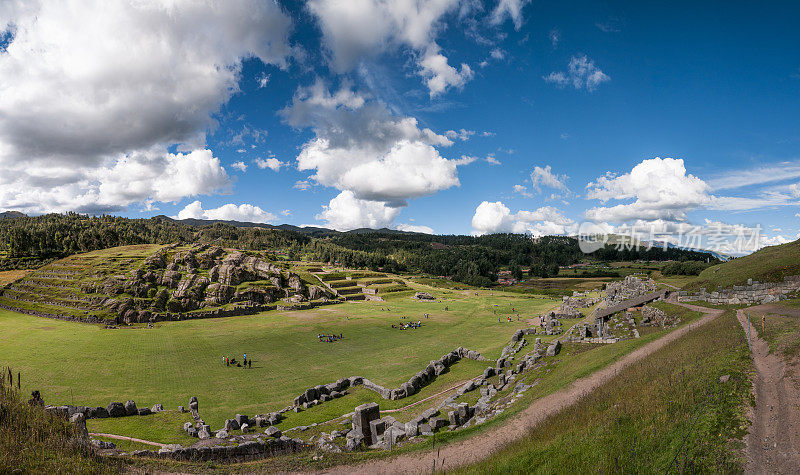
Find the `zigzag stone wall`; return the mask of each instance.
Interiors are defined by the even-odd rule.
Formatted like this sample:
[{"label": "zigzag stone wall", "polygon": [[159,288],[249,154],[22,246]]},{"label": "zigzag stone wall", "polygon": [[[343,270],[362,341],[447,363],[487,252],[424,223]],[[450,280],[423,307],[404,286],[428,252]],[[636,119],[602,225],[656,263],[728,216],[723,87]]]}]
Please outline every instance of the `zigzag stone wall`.
[{"label": "zigzag stone wall", "polygon": [[348,378],[341,378],[335,382],[310,388],[295,398],[293,406],[297,408],[302,407],[306,408],[341,396],[343,391],[350,387],[360,385],[377,393],[385,399],[398,400],[414,394],[433,379],[444,372],[448,367],[464,358],[472,359],[478,361],[486,361],[486,358],[475,351],[460,347],[431,362],[425,369],[417,373],[397,388],[391,389],[383,387],[361,376],[352,376]]},{"label": "zigzag stone wall", "polygon": [[769,303],[786,299],[788,294],[800,290],[800,276],[786,276],[783,282],[769,283],[762,283],[748,279],[748,285],[734,286],[730,289],[722,289],[709,293],[703,288],[700,292],[693,294],[681,290],[678,297],[679,301],[704,301],[714,304],[722,305],[729,304],[733,305],[742,304],[748,305]]}]

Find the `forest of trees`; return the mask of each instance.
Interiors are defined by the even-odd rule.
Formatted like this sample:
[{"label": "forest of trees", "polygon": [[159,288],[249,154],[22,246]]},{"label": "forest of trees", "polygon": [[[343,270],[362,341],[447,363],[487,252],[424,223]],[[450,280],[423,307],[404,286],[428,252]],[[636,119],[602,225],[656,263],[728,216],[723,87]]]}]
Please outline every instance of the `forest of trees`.
[{"label": "forest of trees", "polygon": [[353,268],[382,269],[389,272],[415,271],[438,276],[446,276],[456,281],[479,286],[489,285],[496,280],[499,269],[507,267],[518,277],[522,268],[529,268],[532,276],[551,277],[557,274],[559,266],[574,264],[589,259],[599,261],[620,261],[643,260],[706,261],[710,254],[678,249],[615,249],[609,245],[588,256],[582,253],[575,238],[552,236],[538,238],[517,234],[495,234],[483,236],[448,235],[444,236],[391,232],[314,232],[314,236],[299,231],[281,230],[256,227],[236,227],[229,224],[190,225],[162,216],[146,219],[133,219],[109,216],[90,217],[74,213],[0,219],[0,268],[11,268],[14,262],[42,262],[76,253],[123,245],[201,242],[248,250],[280,250],[287,253],[291,259],[306,259],[334,263]]}]

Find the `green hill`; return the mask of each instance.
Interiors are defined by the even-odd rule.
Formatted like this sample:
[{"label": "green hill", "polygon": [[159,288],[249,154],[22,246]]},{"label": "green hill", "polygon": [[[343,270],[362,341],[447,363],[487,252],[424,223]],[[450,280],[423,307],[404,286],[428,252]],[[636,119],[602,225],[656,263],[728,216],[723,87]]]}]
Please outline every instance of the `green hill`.
[{"label": "green hill", "polygon": [[752,254],[707,268],[694,280],[683,288],[687,290],[698,290],[703,287],[710,291],[720,286],[726,288],[736,285],[743,285],[747,283],[748,278],[762,282],[774,282],[781,281],[785,276],[800,275],[800,240],[788,243],[764,248]]}]

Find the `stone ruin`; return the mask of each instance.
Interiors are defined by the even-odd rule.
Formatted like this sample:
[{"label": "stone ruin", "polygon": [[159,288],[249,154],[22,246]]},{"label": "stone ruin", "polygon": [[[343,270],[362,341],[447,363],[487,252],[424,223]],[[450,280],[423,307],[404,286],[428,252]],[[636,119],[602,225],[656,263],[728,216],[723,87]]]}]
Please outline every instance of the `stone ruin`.
[{"label": "stone ruin", "polygon": [[561,308],[571,308],[575,309],[580,308],[587,308],[598,303],[601,299],[594,297],[588,297],[583,293],[573,292],[573,296],[563,296]]},{"label": "stone ruin", "polygon": [[669,326],[674,326],[680,323],[681,319],[667,314],[667,313],[654,307],[647,306],[643,306],[641,310],[642,317],[640,325],[645,326],[659,326],[663,328]]},{"label": "stone ruin", "polygon": [[[283,299],[298,303],[313,300],[326,300],[334,298],[334,294],[322,286],[308,285],[298,276],[256,256],[239,251],[229,252],[219,247],[202,244],[197,244],[188,249],[177,251],[175,245],[166,246],[145,259],[141,267],[123,275],[112,276],[98,282],[85,284],[82,290],[87,293],[98,293],[113,296],[99,301],[100,306],[111,310],[118,314],[118,323],[150,322],[165,319],[165,314],[189,312],[205,309],[219,309],[227,304],[236,304],[235,307],[256,307]],[[235,308],[232,312],[209,312],[214,316],[226,316],[230,313],[236,314]],[[112,297],[120,294],[131,294],[131,298]]]},{"label": "stone ruin", "polygon": [[786,276],[782,282],[762,283],[748,279],[747,285],[734,286],[728,290],[718,287],[716,291],[709,293],[703,288],[700,292],[693,294],[683,291],[678,292],[678,301],[704,301],[717,305],[751,305],[775,302],[786,299],[790,294],[800,290],[800,276]]},{"label": "stone ruin", "polygon": [[418,300],[428,301],[432,301],[436,298],[429,293],[427,292],[416,292],[414,296],[411,298]]},{"label": "stone ruin", "polygon": [[[545,335],[556,335],[562,333],[562,328],[561,323],[558,317],[567,318],[577,318],[577,317],[566,315],[568,314],[558,314],[555,312],[550,312],[545,315]],[[583,317],[582,313],[580,316]]]},{"label": "stone ruin", "polygon": [[651,278],[643,279],[630,275],[619,281],[608,282],[605,289],[609,306],[620,302],[638,297],[657,290],[657,285]]}]

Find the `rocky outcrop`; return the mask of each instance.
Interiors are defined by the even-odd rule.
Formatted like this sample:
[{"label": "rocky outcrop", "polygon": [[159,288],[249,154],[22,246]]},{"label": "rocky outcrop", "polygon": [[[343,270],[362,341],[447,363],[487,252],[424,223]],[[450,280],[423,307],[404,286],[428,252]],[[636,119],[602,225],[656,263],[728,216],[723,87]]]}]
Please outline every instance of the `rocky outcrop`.
[{"label": "rocky outcrop", "polygon": [[[255,313],[261,307],[285,298],[292,303],[287,309],[309,308],[334,296],[331,292],[314,285],[308,286],[298,274],[283,271],[279,266],[253,255],[238,251],[229,252],[220,247],[204,244],[178,250],[175,245],[165,247],[146,258],[140,268],[132,270],[126,275],[111,276],[99,284],[87,284],[86,291],[101,292],[107,296],[130,294],[135,298],[117,299],[99,299],[91,305],[104,307],[118,314],[117,322],[132,323],[174,319],[212,317]],[[204,309],[223,306],[228,307],[208,310],[191,316],[186,314]],[[305,303],[310,299],[318,301],[310,305]],[[275,307],[266,307],[259,310],[268,310]]]}]

